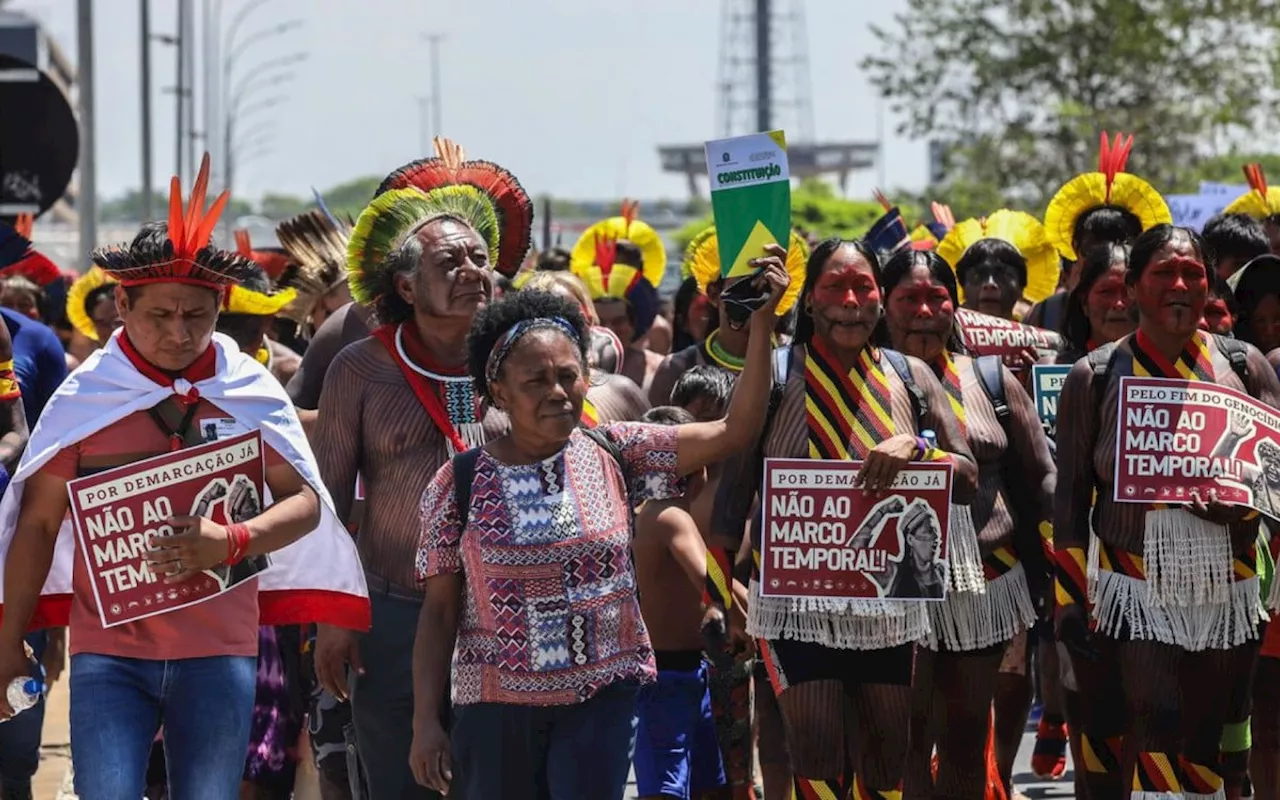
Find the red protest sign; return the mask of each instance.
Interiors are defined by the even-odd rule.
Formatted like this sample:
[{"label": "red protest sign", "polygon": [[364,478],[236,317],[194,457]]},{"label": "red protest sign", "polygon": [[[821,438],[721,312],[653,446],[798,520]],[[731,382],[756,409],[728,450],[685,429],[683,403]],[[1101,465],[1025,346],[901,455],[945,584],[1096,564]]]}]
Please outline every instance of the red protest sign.
[{"label": "red protest sign", "polygon": [[875,598],[940,600],[945,597],[947,570],[947,540],[952,472],[950,462],[911,463],[900,472],[892,489],[877,495],[853,487],[862,462],[794,459],[765,459],[760,587],[763,596]]},{"label": "red protest sign", "polygon": [[1052,331],[962,308],[956,310],[956,317],[964,345],[974,356],[999,355],[1011,369],[1022,369],[1022,360],[1016,357],[1029,350],[1039,353],[1055,353],[1064,349],[1061,337]]},{"label": "red protest sign", "polygon": [[1206,501],[1208,490],[1215,489],[1219,501],[1248,506],[1275,518],[1280,518],[1280,413],[1243,392],[1207,382],[1154,378],[1122,377],[1118,410],[1114,500],[1118,502],[1178,504],[1191,503],[1193,489]]},{"label": "red protest sign", "polygon": [[233,567],[220,566],[182,583],[169,584],[151,571],[144,558],[153,539],[174,533],[167,520],[180,515],[202,516],[221,523],[244,521],[259,514],[263,506],[264,474],[261,433],[254,432],[177,451],[71,481],[68,488],[78,545],[90,577],[103,627],[110,627],[182,608],[215,597],[267,568],[266,557],[248,558]]}]

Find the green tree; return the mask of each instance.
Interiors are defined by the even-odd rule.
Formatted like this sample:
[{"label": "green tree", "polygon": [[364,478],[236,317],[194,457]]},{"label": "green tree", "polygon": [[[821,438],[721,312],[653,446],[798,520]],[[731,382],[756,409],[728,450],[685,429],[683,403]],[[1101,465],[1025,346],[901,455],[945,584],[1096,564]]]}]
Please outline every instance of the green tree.
[{"label": "green tree", "polygon": [[334,187],[322,193],[326,204],[332,213],[341,219],[349,216],[354,220],[373,198],[375,193],[384,177],[371,175],[354,179]]},{"label": "green tree", "polygon": [[[936,141],[945,146],[948,179],[968,186],[967,195],[975,200],[995,193],[1012,206],[1042,213],[1046,199],[1071,176],[1096,167],[1099,130],[1136,134],[1131,169],[1167,192],[1190,185],[1203,160],[1255,135],[1277,100],[1276,77],[1280,72],[1280,5],[1268,0],[907,0],[907,9],[888,26],[872,26],[881,46],[862,63],[875,86],[906,119],[899,132]],[[946,184],[933,190],[948,199]]]}]

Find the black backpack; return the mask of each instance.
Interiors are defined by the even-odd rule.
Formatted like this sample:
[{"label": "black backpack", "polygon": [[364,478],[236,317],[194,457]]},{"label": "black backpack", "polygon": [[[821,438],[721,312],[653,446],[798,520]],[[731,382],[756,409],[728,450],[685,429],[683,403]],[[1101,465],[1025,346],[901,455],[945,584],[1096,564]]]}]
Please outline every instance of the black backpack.
[{"label": "black backpack", "polygon": [[[465,531],[469,515],[472,485],[477,461],[481,448],[475,448],[454,455],[452,459],[454,475],[454,494],[459,516],[459,531]],[[629,487],[629,479],[622,453],[614,441],[597,429],[580,428],[581,432],[591,439],[611,456],[621,469],[624,480],[624,487]]]}]

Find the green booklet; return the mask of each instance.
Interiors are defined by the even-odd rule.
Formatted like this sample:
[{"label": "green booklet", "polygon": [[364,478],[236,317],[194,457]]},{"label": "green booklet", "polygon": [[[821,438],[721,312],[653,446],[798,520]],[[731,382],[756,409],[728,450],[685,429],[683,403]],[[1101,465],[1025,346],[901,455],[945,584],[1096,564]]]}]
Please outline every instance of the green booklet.
[{"label": "green booklet", "polygon": [[790,179],[784,131],[772,131],[706,142],[705,148],[722,278],[731,279],[751,274],[750,260],[763,256],[765,245],[781,243],[786,247],[791,227]]}]

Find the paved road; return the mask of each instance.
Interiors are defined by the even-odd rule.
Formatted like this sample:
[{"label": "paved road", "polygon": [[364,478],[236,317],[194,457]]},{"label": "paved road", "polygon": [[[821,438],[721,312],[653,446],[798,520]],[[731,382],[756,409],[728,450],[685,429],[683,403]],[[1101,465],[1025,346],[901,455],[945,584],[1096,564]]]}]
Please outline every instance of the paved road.
[{"label": "paved road", "polygon": [[[1044,782],[1034,776],[1030,768],[1030,758],[1035,739],[1034,727],[1029,727],[1023,738],[1022,746],[1015,764],[1014,780],[1016,788],[1030,800],[1056,800],[1073,797],[1073,776],[1069,759],[1068,770],[1061,780]],[[633,781],[628,788],[625,800],[634,800],[638,797]]]}]

